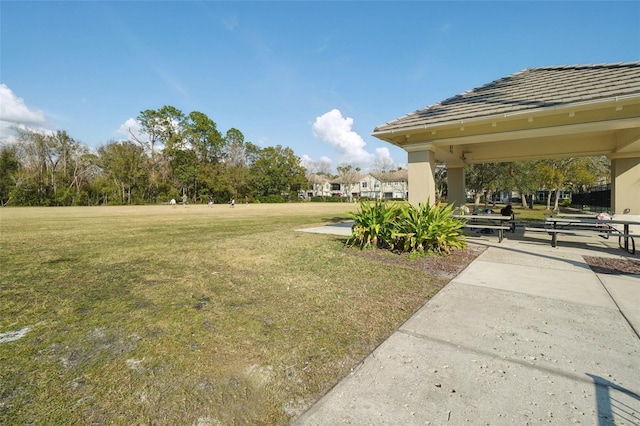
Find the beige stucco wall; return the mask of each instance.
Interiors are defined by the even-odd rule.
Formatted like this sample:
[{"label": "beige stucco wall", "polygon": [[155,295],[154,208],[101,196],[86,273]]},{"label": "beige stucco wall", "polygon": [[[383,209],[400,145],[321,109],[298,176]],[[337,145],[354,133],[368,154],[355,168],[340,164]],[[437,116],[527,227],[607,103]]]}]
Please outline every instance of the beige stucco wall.
[{"label": "beige stucco wall", "polygon": [[636,158],[628,158],[614,159],[611,161],[612,181],[612,200],[611,198],[612,209],[615,214],[622,214],[626,208],[630,209],[630,214],[635,215],[640,215],[640,157]]},{"label": "beige stucco wall", "polygon": [[447,190],[448,194],[447,199],[448,203],[457,206],[463,205],[466,200],[465,182],[464,167],[447,167]]},{"label": "beige stucco wall", "polygon": [[436,196],[435,191],[435,158],[433,152],[426,150],[422,151],[408,151],[408,160],[409,202],[414,205],[424,204],[429,200],[431,204],[435,203]]}]

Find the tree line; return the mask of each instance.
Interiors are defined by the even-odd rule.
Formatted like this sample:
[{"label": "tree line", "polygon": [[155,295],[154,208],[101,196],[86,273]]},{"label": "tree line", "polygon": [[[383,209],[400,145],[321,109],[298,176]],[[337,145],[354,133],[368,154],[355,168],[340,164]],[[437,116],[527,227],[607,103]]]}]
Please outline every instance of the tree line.
[{"label": "tree line", "polygon": [[292,149],[278,145],[262,148],[245,140],[241,130],[231,128],[223,135],[217,128],[216,123],[203,113],[195,111],[187,114],[172,106],[165,106],[157,110],[143,110],[137,118],[141,131],[136,133],[129,129],[130,139],[121,141],[111,141],[93,150],[73,138],[64,131],[49,133],[30,131],[19,131],[16,142],[0,146],[0,201],[1,205],[40,206],[154,204],[185,197],[191,202],[203,202],[210,198],[217,202],[226,202],[233,197],[249,197],[254,200],[276,202],[296,198],[300,190],[306,187],[305,169]]},{"label": "tree line", "polygon": [[[521,203],[523,208],[531,207],[526,199],[541,190],[546,192],[545,202],[547,210],[559,210],[560,191],[567,190],[574,192],[584,190],[596,184],[609,183],[611,178],[610,162],[605,156],[591,157],[565,158],[501,163],[475,164],[465,167],[465,183],[467,190],[474,194],[474,204],[476,209],[483,200],[486,206],[492,199],[493,194],[502,191],[517,191],[521,196]],[[446,170],[440,170],[440,179],[436,176],[439,194],[446,190]],[[551,206],[552,199],[555,205]]]},{"label": "tree line", "polygon": [[[206,202],[210,198],[219,203],[226,203],[233,197],[268,202],[280,202],[297,199],[301,190],[309,188],[310,175],[318,174],[334,178],[328,161],[309,162],[306,169],[292,149],[278,145],[262,148],[245,140],[241,130],[232,127],[223,135],[217,128],[216,123],[203,113],[195,111],[187,114],[172,106],[165,106],[157,110],[143,110],[137,117],[141,132],[129,131],[130,139],[121,141],[111,141],[93,150],[61,130],[53,133],[20,130],[16,142],[0,146],[0,205],[39,206],[154,204],[185,198],[193,203]],[[551,209],[551,193],[556,193],[554,209],[558,208],[559,192],[564,189],[577,190],[602,182],[610,182],[610,165],[606,157],[586,157],[505,163],[473,164],[465,169],[466,188],[474,194],[476,208],[483,198],[487,204],[493,193],[500,191],[517,191],[521,194],[523,207],[527,207],[527,197],[542,189],[548,191],[547,208]],[[439,198],[446,193],[446,167],[437,167],[435,179]],[[351,176],[359,176],[360,168],[345,164],[337,167],[338,174],[346,184]],[[381,174],[392,169],[394,165],[390,159],[382,158],[374,163],[373,170]]]}]

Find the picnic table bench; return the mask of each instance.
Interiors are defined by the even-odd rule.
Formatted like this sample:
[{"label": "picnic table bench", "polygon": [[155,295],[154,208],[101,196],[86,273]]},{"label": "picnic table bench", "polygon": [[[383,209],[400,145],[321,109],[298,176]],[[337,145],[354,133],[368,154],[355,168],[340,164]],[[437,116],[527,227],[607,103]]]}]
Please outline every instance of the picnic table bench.
[{"label": "picnic table bench", "polygon": [[550,217],[567,218],[580,219],[584,218],[585,219],[596,219],[598,215],[597,214],[581,213],[556,213],[558,214],[548,216]]},{"label": "picnic table bench", "polygon": [[504,231],[513,230],[514,226],[514,222],[512,217],[508,216],[484,214],[483,215],[469,214],[452,215],[453,217],[465,221],[464,228],[473,229],[488,229],[497,231],[499,242],[502,242],[504,235]]},{"label": "picnic table bench", "polygon": [[[618,246],[631,254],[635,254],[635,242],[634,237],[640,237],[640,234],[635,234],[630,232],[630,225],[636,225],[640,226],[640,222],[628,220],[610,219],[597,219],[597,217],[589,215],[570,215],[564,214],[545,218],[544,227],[525,227],[525,231],[534,232],[545,232],[551,235],[551,247],[557,247],[558,235],[572,235],[597,236],[607,239],[611,236],[618,236]],[[622,230],[616,226],[614,225],[622,226]]]}]

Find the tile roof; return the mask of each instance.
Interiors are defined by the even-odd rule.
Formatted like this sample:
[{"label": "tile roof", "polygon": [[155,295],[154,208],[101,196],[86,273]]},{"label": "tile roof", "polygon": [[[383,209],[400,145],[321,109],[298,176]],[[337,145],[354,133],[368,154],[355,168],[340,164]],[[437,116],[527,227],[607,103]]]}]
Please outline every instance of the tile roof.
[{"label": "tile roof", "polygon": [[312,184],[323,184],[329,182],[330,180],[329,178],[323,175],[315,174],[311,174],[308,178],[309,182]]},{"label": "tile roof", "polygon": [[328,182],[330,183],[354,183],[365,179],[367,175],[362,173],[357,172],[353,171],[355,172],[350,172],[345,175],[341,176],[338,176],[333,179]]},{"label": "tile roof", "polygon": [[397,182],[408,181],[408,169],[400,169],[402,170],[391,171],[380,173],[372,173],[372,176],[379,180],[386,182]]},{"label": "tile roof", "polygon": [[586,65],[554,66],[529,68],[419,110],[375,128],[373,133],[380,132],[398,131],[418,126],[426,126],[455,121],[492,116],[540,108],[566,106],[576,103],[602,100],[631,95],[640,95],[640,62],[617,63]]}]

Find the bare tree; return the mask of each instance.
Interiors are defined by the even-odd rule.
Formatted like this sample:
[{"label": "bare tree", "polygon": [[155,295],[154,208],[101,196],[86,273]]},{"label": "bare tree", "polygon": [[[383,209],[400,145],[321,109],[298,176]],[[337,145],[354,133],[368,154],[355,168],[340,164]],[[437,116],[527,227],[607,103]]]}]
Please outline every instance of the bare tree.
[{"label": "bare tree", "polygon": [[320,175],[323,175],[328,177],[331,176],[331,172],[332,168],[331,166],[331,162],[325,159],[321,159],[316,162],[316,173]]},{"label": "bare tree", "polygon": [[381,174],[394,170],[396,166],[392,158],[387,156],[379,156],[375,158],[373,165],[371,169],[372,173]]}]

